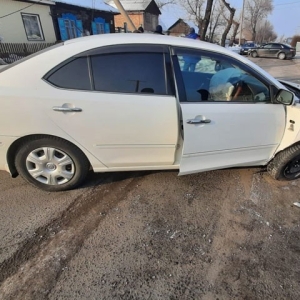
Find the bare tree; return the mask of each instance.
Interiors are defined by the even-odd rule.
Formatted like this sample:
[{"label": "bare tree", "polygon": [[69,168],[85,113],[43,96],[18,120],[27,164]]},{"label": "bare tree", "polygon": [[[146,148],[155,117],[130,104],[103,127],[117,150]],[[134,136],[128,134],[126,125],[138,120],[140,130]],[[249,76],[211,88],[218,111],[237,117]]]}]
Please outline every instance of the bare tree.
[{"label": "bare tree", "polygon": [[199,37],[203,40],[207,39],[206,38],[206,35],[210,20],[212,9],[213,4],[214,0],[207,0],[207,2],[205,11],[204,20],[203,18],[202,26],[200,27],[201,37]]},{"label": "bare tree", "polygon": [[202,27],[202,23],[204,18],[203,15],[204,3],[205,5],[206,0],[178,0],[178,4],[184,8],[192,20],[197,23],[199,29],[203,28]]},{"label": "bare tree", "polygon": [[240,23],[234,20],[233,21],[234,28],[232,36],[233,37],[233,41],[237,40],[236,39],[237,33],[240,26]]},{"label": "bare tree", "polygon": [[161,8],[162,8],[167,5],[172,4],[174,4],[178,1],[176,0],[157,0],[155,1],[158,7]]},{"label": "bare tree", "polygon": [[223,16],[224,12],[224,7],[223,3],[220,2],[220,0],[217,0],[214,4],[210,20],[208,31],[208,40],[209,42],[213,42],[214,40],[215,33],[218,27],[223,26],[224,24],[224,20]]},{"label": "bare tree", "polygon": [[250,0],[252,1],[247,1],[246,8],[247,13],[246,18],[251,29],[252,36],[252,40],[256,42],[256,38],[257,28],[258,22],[266,17],[272,12],[273,8],[273,0]]},{"label": "bare tree", "polygon": [[[214,0],[178,0],[178,3],[184,8],[191,17],[191,19],[195,21],[197,24],[199,28],[200,32],[200,37],[203,41],[204,40],[206,39],[206,35],[210,20]],[[204,6],[206,2],[206,7],[204,11]]]},{"label": "bare tree", "polygon": [[221,42],[221,46],[223,46],[224,48],[225,44],[226,38],[231,28],[234,18],[234,17],[236,10],[235,8],[231,7],[229,3],[224,0],[221,0],[224,4],[227,9],[228,9],[230,14],[229,19],[227,19],[227,25],[222,35]]},{"label": "bare tree", "polygon": [[274,32],[274,28],[272,24],[267,19],[263,19],[265,20],[262,20],[257,23],[256,32],[256,41],[260,43],[273,41],[276,40],[277,36],[278,35]]}]

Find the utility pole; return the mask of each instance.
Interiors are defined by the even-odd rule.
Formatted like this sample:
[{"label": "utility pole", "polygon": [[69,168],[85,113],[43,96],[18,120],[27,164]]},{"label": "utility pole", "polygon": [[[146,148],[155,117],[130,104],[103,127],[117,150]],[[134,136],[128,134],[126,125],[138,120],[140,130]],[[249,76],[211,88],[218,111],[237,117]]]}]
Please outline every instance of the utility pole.
[{"label": "utility pole", "polygon": [[116,6],[122,15],[125,19],[127,23],[132,31],[136,30],[136,28],[132,21],[129,17],[127,13],[123,7],[123,6],[119,0],[114,0],[114,2]]},{"label": "utility pole", "polygon": [[242,17],[241,22],[241,26],[239,40],[239,45],[241,45],[241,41],[243,28],[244,19],[244,15],[245,1],[247,0],[243,0],[242,16],[241,19]]}]

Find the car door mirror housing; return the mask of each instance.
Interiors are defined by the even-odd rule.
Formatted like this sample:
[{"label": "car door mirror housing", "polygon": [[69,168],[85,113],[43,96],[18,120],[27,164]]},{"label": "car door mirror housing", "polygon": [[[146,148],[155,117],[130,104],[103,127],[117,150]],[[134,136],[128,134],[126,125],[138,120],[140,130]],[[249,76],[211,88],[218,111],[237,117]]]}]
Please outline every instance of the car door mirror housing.
[{"label": "car door mirror housing", "polygon": [[294,94],[292,92],[282,89],[280,89],[277,94],[275,99],[276,99],[277,102],[286,105],[292,105],[294,102]]}]

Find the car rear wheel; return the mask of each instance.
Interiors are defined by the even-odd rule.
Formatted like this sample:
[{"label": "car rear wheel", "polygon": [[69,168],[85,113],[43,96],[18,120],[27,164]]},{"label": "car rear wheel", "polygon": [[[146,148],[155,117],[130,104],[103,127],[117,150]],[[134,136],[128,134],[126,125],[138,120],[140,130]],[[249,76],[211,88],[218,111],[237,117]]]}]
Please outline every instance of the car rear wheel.
[{"label": "car rear wheel", "polygon": [[296,145],[284,150],[277,155],[275,157],[272,161],[268,164],[267,169],[269,173],[274,179],[279,180],[294,180],[298,178],[300,178],[300,145]]},{"label": "car rear wheel", "polygon": [[286,58],[286,54],[282,52],[280,54],[279,52],[278,58],[282,60],[284,60]]},{"label": "car rear wheel", "polygon": [[20,146],[15,158],[15,166],[20,175],[28,182],[41,189],[52,192],[68,190],[76,187],[83,182],[86,177],[89,170],[89,162],[83,152],[72,144],[59,138],[51,137],[46,137],[44,138],[27,140]]},{"label": "car rear wheel", "polygon": [[251,52],[251,56],[254,58],[258,57],[258,53],[256,51],[252,51],[254,52]]}]

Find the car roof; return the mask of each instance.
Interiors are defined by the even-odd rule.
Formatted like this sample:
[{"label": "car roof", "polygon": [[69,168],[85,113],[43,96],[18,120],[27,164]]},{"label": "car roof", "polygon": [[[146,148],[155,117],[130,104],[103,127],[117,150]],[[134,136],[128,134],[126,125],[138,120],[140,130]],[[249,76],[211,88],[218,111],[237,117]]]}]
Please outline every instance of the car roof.
[{"label": "car roof", "polygon": [[67,41],[63,43],[67,46],[67,45],[78,46],[82,43],[84,43],[92,48],[102,46],[108,45],[129,44],[154,44],[167,45],[197,48],[217,52],[222,53],[226,52],[232,55],[232,52],[218,45],[210,43],[203,41],[197,40],[181,37],[177,37],[165,35],[161,35],[152,33],[116,33],[114,34],[109,34],[95,35],[78,38]]},{"label": "car roof", "polygon": [[[66,41],[62,44],[62,47],[56,47],[39,55],[35,56],[7,69],[3,72],[0,72],[0,85],[10,85],[13,81],[18,79],[20,83],[25,86],[41,78],[52,69],[68,59],[86,51],[106,46],[117,45],[121,46],[126,44],[130,45],[137,44],[162,45],[189,48],[207,51],[225,55],[232,57],[255,69],[262,74],[276,85],[280,84],[279,82],[253,62],[232,51],[218,45],[202,41],[179,37],[174,37],[165,35],[138,33],[117,33],[113,34],[105,34],[82,37]],[[26,78],[22,75],[26,73]],[[27,70],[31,70],[30,74]]]}]

